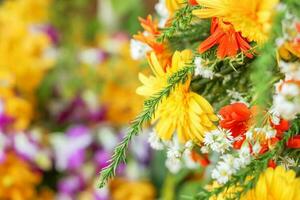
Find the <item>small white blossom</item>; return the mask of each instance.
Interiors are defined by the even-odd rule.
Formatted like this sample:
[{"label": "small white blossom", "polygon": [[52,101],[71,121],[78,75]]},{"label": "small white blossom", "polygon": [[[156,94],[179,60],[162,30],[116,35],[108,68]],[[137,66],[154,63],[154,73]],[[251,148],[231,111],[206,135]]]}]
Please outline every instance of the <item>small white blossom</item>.
[{"label": "small white blossom", "polygon": [[254,139],[253,138],[253,134],[252,130],[248,130],[245,134],[247,139],[250,140]]},{"label": "small white blossom", "polygon": [[279,64],[279,66],[281,70],[285,75],[287,80],[291,80],[289,79],[296,80],[300,80],[300,63],[298,62],[292,62],[288,63],[283,61],[280,61]]},{"label": "small white blossom", "polygon": [[155,5],[155,9],[160,18],[158,26],[161,28],[163,28],[169,17],[169,12],[166,6],[166,4],[165,0],[159,0],[159,2]]},{"label": "small white blossom", "polygon": [[257,142],[253,145],[252,150],[254,154],[258,154],[260,152],[261,148],[261,146],[259,142]]},{"label": "small white blossom", "polygon": [[233,138],[230,131],[224,130],[220,128],[206,133],[203,141],[205,145],[212,149],[214,151],[222,154],[231,147],[234,139]]},{"label": "small white blossom", "polygon": [[194,62],[196,66],[195,71],[195,75],[199,75],[205,78],[212,79],[213,79],[214,73],[212,70],[207,67],[206,67],[202,65],[202,61],[201,57],[196,57]]},{"label": "small white blossom", "polygon": [[154,130],[150,132],[150,137],[149,135],[148,141],[151,147],[156,150],[162,150],[164,149],[164,145],[162,141],[158,136]]},{"label": "small white blossom", "polygon": [[181,161],[180,159],[171,159],[167,158],[165,164],[167,168],[168,168],[171,173],[177,173],[181,170],[182,166]]},{"label": "small white blossom", "polygon": [[245,145],[246,146],[242,146],[242,147],[239,151],[239,159],[241,166],[241,167],[245,167],[247,165],[251,162],[251,156],[249,147]]},{"label": "small white blossom", "polygon": [[293,84],[285,83],[287,84],[283,84],[281,90],[281,94],[288,97],[298,97],[296,96],[300,95],[300,90],[298,86],[299,85]]},{"label": "small white blossom", "polygon": [[135,60],[137,60],[145,58],[147,52],[151,50],[151,48],[147,45],[137,40],[133,39],[131,39],[130,42],[130,47],[131,57]]},{"label": "small white blossom", "polygon": [[214,170],[213,168],[212,174],[212,178],[216,180],[219,184],[225,184],[229,179],[232,174],[231,165],[230,167],[227,163],[223,162],[218,163],[218,165]]},{"label": "small white blossom", "polygon": [[269,111],[271,115],[271,120],[274,125],[279,125],[280,121],[280,113],[273,108]]},{"label": "small white blossom", "polygon": [[280,115],[284,118],[288,120],[291,120],[295,118],[296,116],[300,111],[300,105],[296,102],[290,101],[283,96],[284,95],[279,94],[277,95],[275,95],[273,99],[274,107],[275,110],[280,113]]},{"label": "small white blossom", "polygon": [[209,153],[209,148],[206,146],[202,146],[200,150],[201,150],[201,153],[205,154]]},{"label": "small white blossom", "polygon": [[265,133],[266,139],[274,138],[276,135],[276,130],[272,129],[273,128],[268,128]]},{"label": "small white blossom", "polygon": [[190,149],[192,149],[194,145],[193,141],[189,140],[191,141],[186,142],[185,147],[185,148]]}]

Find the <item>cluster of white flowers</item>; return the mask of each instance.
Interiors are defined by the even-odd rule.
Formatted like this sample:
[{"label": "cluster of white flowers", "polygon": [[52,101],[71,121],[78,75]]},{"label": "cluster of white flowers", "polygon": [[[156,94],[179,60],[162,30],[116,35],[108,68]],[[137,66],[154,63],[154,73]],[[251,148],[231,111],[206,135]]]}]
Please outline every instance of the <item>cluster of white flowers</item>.
[{"label": "cluster of white flowers", "polygon": [[195,74],[196,76],[199,75],[203,77],[204,78],[213,79],[214,75],[214,73],[211,69],[207,67],[202,64],[203,62],[202,58],[200,57],[196,57],[194,63],[196,67],[195,70]]},{"label": "cluster of white flowers", "polygon": [[169,17],[169,12],[166,6],[166,4],[165,0],[159,0],[159,2],[155,5],[155,9],[160,19],[158,26],[161,28],[164,28],[166,23],[170,16]]},{"label": "cluster of white flowers", "polygon": [[285,74],[286,81],[287,80],[300,80],[300,62],[289,62],[281,61],[280,60],[279,65],[281,72]]},{"label": "cluster of white flowers", "polygon": [[171,141],[167,141],[165,142],[160,139],[154,129],[153,128],[149,135],[148,141],[151,147],[156,150],[162,150],[167,149],[167,158],[165,162],[166,167],[168,168],[170,172],[175,173],[179,171],[183,168],[187,168],[192,169],[198,167],[197,163],[191,159],[191,150],[193,149],[194,143],[191,141],[186,142],[188,143],[182,144],[181,144],[176,136],[173,137]]},{"label": "cluster of white flowers", "polygon": [[151,49],[148,45],[141,42],[137,40],[133,39],[131,39],[130,42],[130,50],[132,59],[137,60],[144,59],[147,52],[151,50]]},{"label": "cluster of white flowers", "polygon": [[150,135],[148,139],[148,141],[151,147],[156,150],[163,150],[165,146],[164,142],[160,139],[154,130],[153,129],[150,133]]},{"label": "cluster of white flowers", "polygon": [[179,143],[178,139],[175,136],[172,141],[167,144],[167,158],[165,164],[171,173],[175,173],[179,172],[182,168],[186,168],[193,169],[199,166],[198,165],[198,164],[191,159],[191,151],[193,147],[193,142],[189,141],[185,144],[184,145]]},{"label": "cluster of white flowers", "polygon": [[277,90],[277,92],[274,96],[273,101],[274,105],[274,109],[284,118],[288,120],[291,120],[295,118],[298,113],[300,113],[300,85],[295,82],[282,82],[284,83],[280,83],[280,85]]},{"label": "cluster of white flowers", "polygon": [[225,154],[221,156],[221,161],[218,162],[215,169],[212,170],[212,172],[211,177],[216,180],[219,184],[225,184],[230,178],[230,177],[236,173],[242,168],[246,167],[251,161],[251,156],[249,147],[247,145],[243,147],[238,151],[237,155],[229,154]]},{"label": "cluster of white flowers", "polygon": [[[213,151],[223,154],[232,147],[232,143],[234,142],[234,139],[231,132],[227,130],[221,129],[223,128],[219,128],[212,131],[206,133],[203,141],[205,146],[212,150]],[[202,149],[202,151],[205,151],[205,149]]]}]

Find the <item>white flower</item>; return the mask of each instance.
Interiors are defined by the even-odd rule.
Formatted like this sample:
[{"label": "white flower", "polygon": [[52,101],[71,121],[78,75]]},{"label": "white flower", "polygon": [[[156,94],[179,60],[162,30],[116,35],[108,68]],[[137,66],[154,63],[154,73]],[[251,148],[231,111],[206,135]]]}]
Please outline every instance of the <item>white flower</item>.
[{"label": "white flower", "polygon": [[274,125],[279,125],[280,121],[280,113],[273,108],[268,112],[271,114],[271,120]]},{"label": "white flower", "polygon": [[251,156],[249,147],[245,145],[246,146],[242,146],[242,147],[239,151],[239,159],[241,167],[245,167],[247,165],[251,162]]},{"label": "white flower", "polygon": [[195,169],[199,167],[199,163],[195,162],[191,157],[191,151],[185,150],[182,157],[183,162],[186,167],[190,169]]},{"label": "white flower", "polygon": [[279,94],[273,97],[274,109],[278,112],[279,112],[282,117],[288,120],[293,120],[300,111],[300,104],[299,106],[298,102],[295,102],[287,100],[283,95]]},{"label": "white flower", "polygon": [[193,141],[189,140],[190,141],[186,142],[185,147],[186,148],[191,150],[192,149],[194,145]]},{"label": "white flower", "polygon": [[250,140],[253,139],[253,134],[252,130],[248,130],[245,134],[246,135],[246,139]]},{"label": "white flower", "polygon": [[232,136],[230,131],[224,130],[220,128],[206,133],[203,141],[206,146],[209,147],[214,151],[222,154],[231,147],[234,139]]},{"label": "white flower", "polygon": [[279,62],[279,67],[280,67],[282,72],[286,75],[286,79],[288,80],[292,79],[293,80],[300,80],[300,63],[298,62],[291,62],[289,63],[282,61]]},{"label": "white flower", "polygon": [[276,135],[276,130],[275,130],[270,127],[268,127],[265,132],[266,139],[274,138]]},{"label": "white flower", "polygon": [[171,173],[178,173],[182,167],[181,160],[179,159],[166,159],[166,160],[165,164],[167,168],[168,168]]},{"label": "white flower", "polygon": [[155,9],[160,18],[160,20],[158,26],[161,28],[163,28],[169,17],[169,12],[166,6],[166,4],[165,0],[159,0],[159,2],[155,5]]},{"label": "white flower", "polygon": [[150,135],[148,139],[148,141],[151,147],[156,150],[162,150],[164,149],[164,145],[161,139],[159,138],[154,130],[153,129],[150,133]]},{"label": "white flower", "polygon": [[137,60],[145,58],[146,53],[152,49],[147,45],[137,40],[133,39],[130,40],[130,45],[131,57],[135,60]]},{"label": "white flower", "polygon": [[169,148],[167,152],[167,158],[172,159],[180,159],[182,156],[182,154],[180,150],[176,148]]},{"label": "white flower", "polygon": [[212,175],[211,177],[216,180],[219,184],[225,184],[229,179],[232,174],[231,166],[224,162],[219,162],[216,168],[212,170]]},{"label": "white flower", "polygon": [[281,91],[280,93],[285,96],[290,97],[296,97],[300,94],[300,90],[298,86],[299,85],[294,84],[286,83],[282,85]]},{"label": "white flower", "polygon": [[201,153],[205,154],[209,153],[209,148],[206,146],[202,146],[200,149]]},{"label": "white flower", "polygon": [[202,61],[201,57],[196,57],[194,62],[196,66],[195,70],[195,74],[196,76],[199,75],[205,78],[212,79],[213,79],[214,73],[212,70],[207,67],[206,67],[202,65]]},{"label": "white flower", "polygon": [[253,145],[252,150],[254,154],[258,154],[260,152],[261,148],[261,146],[259,142],[257,142]]}]

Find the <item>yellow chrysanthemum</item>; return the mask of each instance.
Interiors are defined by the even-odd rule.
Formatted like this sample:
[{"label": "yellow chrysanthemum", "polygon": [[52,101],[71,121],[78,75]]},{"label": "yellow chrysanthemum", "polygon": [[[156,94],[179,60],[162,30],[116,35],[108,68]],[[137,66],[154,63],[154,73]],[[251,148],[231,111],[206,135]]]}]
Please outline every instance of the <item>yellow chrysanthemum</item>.
[{"label": "yellow chrysanthemum", "polygon": [[240,31],[242,34],[242,36],[247,38],[251,41],[255,41],[259,43],[266,41],[271,28],[271,24],[273,12],[275,7],[279,1],[277,0],[253,0],[249,1],[233,0],[197,0],[198,4],[205,8],[194,10],[193,14],[201,18],[205,18],[216,17],[223,18],[224,21],[229,22],[233,25],[236,31]]},{"label": "yellow chrysanthemum", "polygon": [[6,159],[0,166],[0,199],[22,200],[27,199],[35,199],[37,194],[36,193],[36,187],[40,182],[40,177],[39,173],[31,169],[31,167],[24,161],[19,158],[14,154],[9,153],[6,158]]},{"label": "yellow chrysanthemum", "polygon": [[296,178],[296,173],[292,170],[287,171],[281,166],[279,166],[274,169],[269,167],[264,173],[260,175],[259,179],[254,189],[250,190],[246,195],[241,198],[243,200],[300,200],[299,190],[300,188],[300,178]]},{"label": "yellow chrysanthemum", "polygon": [[180,9],[185,1],[186,0],[166,0],[166,6],[168,10],[170,15],[173,15],[174,14],[176,10]]},{"label": "yellow chrysanthemum", "polygon": [[[153,122],[157,122],[155,130],[161,139],[166,140],[170,140],[174,133],[177,132],[178,137],[181,142],[185,142],[189,140],[202,141],[204,133],[216,128],[212,122],[218,119],[214,114],[212,106],[201,96],[189,90],[191,76],[187,81],[183,84],[178,84],[168,97],[164,99],[158,107]],[[140,80],[144,85],[137,89],[138,94],[148,97],[158,92],[167,85],[167,78],[175,72],[183,68],[187,63],[191,61],[191,51],[186,50],[182,52],[175,52],[172,58],[172,64],[165,72],[159,63],[154,53],[152,53],[149,59],[149,63],[154,74],[154,76],[147,77],[141,74],[140,75]]]}]

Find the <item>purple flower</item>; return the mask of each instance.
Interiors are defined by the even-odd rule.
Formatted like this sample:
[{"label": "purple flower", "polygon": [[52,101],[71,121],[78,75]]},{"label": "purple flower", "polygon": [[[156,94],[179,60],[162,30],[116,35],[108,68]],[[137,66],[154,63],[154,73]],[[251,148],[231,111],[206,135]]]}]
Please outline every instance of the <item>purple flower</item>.
[{"label": "purple flower", "polygon": [[79,176],[71,176],[64,178],[59,181],[58,185],[58,189],[60,193],[68,194],[73,195],[75,194],[84,188],[85,185],[84,182],[83,178]]},{"label": "purple flower", "polygon": [[66,135],[61,135],[57,134],[53,135],[51,140],[53,147],[55,156],[56,166],[57,170],[63,171],[67,169],[72,170],[78,169],[84,164],[85,160],[85,155],[87,150],[92,143],[92,136],[89,130],[84,126],[78,125],[72,127],[67,131]]},{"label": "purple flower", "polygon": [[13,118],[10,117],[2,113],[0,113],[0,130],[4,130],[7,126],[13,122]]},{"label": "purple flower", "polygon": [[108,162],[111,156],[112,155],[108,152],[103,150],[100,150],[96,152],[94,158],[97,168],[97,172],[101,172],[99,171],[109,165],[109,162]]},{"label": "purple flower", "polygon": [[42,29],[48,36],[51,40],[53,44],[57,45],[59,42],[59,34],[56,28],[49,24],[48,25],[44,25],[42,28]]}]

